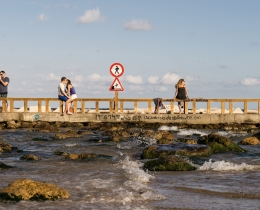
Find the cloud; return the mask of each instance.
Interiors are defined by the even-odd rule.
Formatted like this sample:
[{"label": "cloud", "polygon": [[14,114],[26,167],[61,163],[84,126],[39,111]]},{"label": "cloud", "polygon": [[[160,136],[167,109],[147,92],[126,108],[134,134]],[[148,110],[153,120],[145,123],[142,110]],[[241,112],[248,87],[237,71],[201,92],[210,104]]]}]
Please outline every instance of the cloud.
[{"label": "cloud", "polygon": [[197,78],[190,76],[186,76],[185,81],[189,82],[190,81],[194,81],[199,80]]},{"label": "cloud", "polygon": [[60,77],[55,75],[54,73],[50,73],[50,75],[49,73],[45,79],[44,77],[44,80],[49,81],[59,81],[61,78]]},{"label": "cloud", "polygon": [[104,20],[105,18],[101,16],[99,9],[98,7],[97,9],[89,10],[85,11],[84,15],[80,17],[79,17],[77,22],[83,24],[95,22],[99,22]]},{"label": "cloud", "polygon": [[161,79],[157,76],[149,76],[151,77],[147,77],[149,78],[147,79],[149,84],[158,84],[161,82],[159,80]]},{"label": "cloud", "polygon": [[134,20],[136,19],[132,20],[131,22],[126,22],[124,26],[125,29],[128,30],[136,30],[138,31],[143,30],[147,31],[152,29],[152,26],[145,20]]},{"label": "cloud", "polygon": [[48,19],[48,17],[44,14],[43,13],[38,16],[38,20],[43,21],[47,21]]},{"label": "cloud", "polygon": [[98,74],[94,73],[94,74],[87,76],[86,80],[88,83],[95,84],[99,84],[97,85],[103,84],[103,85],[107,84],[111,85],[113,81],[112,82],[113,78],[114,77],[108,76],[101,76]]},{"label": "cloud", "polygon": [[168,88],[163,86],[156,86],[155,89],[157,91],[163,92],[168,91]]},{"label": "cloud", "polygon": [[143,83],[142,78],[142,77],[138,75],[139,76],[135,76],[130,75],[126,76],[126,80],[125,78],[126,82],[127,82],[131,84],[142,84]]},{"label": "cloud", "polygon": [[129,89],[133,91],[139,91],[144,89],[140,86],[138,85],[137,85],[131,85],[130,84]]},{"label": "cloud", "polygon": [[260,79],[256,78],[246,78],[244,79],[243,79],[240,83],[245,86],[250,86],[259,85],[260,83]]},{"label": "cloud", "polygon": [[161,83],[167,85],[175,85],[178,81],[180,78],[180,76],[174,73],[168,73],[164,75],[161,79]]}]

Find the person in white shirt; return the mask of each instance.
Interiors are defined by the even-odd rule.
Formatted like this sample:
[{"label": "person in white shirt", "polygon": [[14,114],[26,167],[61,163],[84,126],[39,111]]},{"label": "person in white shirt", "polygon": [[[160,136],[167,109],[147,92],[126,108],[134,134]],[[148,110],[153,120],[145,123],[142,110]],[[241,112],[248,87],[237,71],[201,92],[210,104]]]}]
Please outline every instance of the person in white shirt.
[{"label": "person in white shirt", "polygon": [[61,82],[58,86],[58,98],[62,101],[66,102],[67,101],[69,97],[67,93],[65,91],[65,85],[67,84],[67,80],[66,77],[62,77],[61,80]]}]

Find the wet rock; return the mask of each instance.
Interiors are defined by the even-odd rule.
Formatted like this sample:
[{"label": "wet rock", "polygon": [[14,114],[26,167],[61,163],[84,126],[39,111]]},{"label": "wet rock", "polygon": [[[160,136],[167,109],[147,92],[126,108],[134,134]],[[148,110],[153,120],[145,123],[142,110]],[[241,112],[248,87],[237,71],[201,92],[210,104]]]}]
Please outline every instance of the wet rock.
[{"label": "wet rock", "polygon": [[69,154],[70,153],[59,151],[55,151],[54,153],[55,155],[64,156],[68,156]]},{"label": "wet rock", "polygon": [[6,169],[13,168],[13,167],[5,164],[1,162],[0,163],[0,171],[2,169]]},{"label": "wet rock", "polygon": [[37,161],[41,159],[37,156],[32,154],[27,154],[29,155],[24,155],[19,159],[22,160],[34,160]]},{"label": "wet rock", "polygon": [[23,121],[21,123],[21,128],[33,128],[33,124],[31,122],[27,122]]},{"label": "wet rock", "polygon": [[58,133],[54,135],[54,138],[59,139],[73,138],[77,138],[82,136],[78,134],[73,132],[67,132],[65,133]]},{"label": "wet rock", "polygon": [[32,139],[34,141],[49,141],[52,139],[48,137],[37,137]]},{"label": "wet rock", "polygon": [[0,191],[0,198],[2,201],[6,201],[10,200],[12,201],[29,200],[55,200],[63,198],[69,198],[69,193],[64,189],[53,184],[39,182],[27,179],[19,179],[17,180],[16,180],[7,187],[5,188]]},{"label": "wet rock", "polygon": [[91,131],[87,131],[81,130],[77,132],[77,134],[82,135],[90,135],[95,134]]},{"label": "wet rock", "polygon": [[8,144],[4,142],[0,142],[0,149],[4,152],[11,152],[12,150],[12,145]]},{"label": "wet rock", "polygon": [[217,153],[229,151],[236,152],[245,152],[245,150],[241,148],[241,147],[234,143],[228,138],[224,136],[219,135],[217,132],[213,132],[215,133],[212,133],[207,136],[202,136],[202,137],[198,139],[198,144],[206,144],[212,148],[213,153]]},{"label": "wet rock", "polygon": [[19,122],[17,122],[13,120],[12,121],[8,121],[7,124],[6,128],[9,129],[15,129],[21,127],[21,122],[17,121]]},{"label": "wet rock", "polygon": [[143,170],[158,171],[188,171],[195,170],[195,167],[191,166],[189,163],[179,156],[163,156],[156,160],[152,160],[145,163],[143,168],[145,169]]},{"label": "wet rock", "polygon": [[197,156],[208,156],[212,154],[212,152],[211,148],[205,145],[196,145],[186,144],[179,142],[175,143],[174,143],[167,145],[152,145],[144,149],[144,150],[141,155],[141,158],[144,159],[151,159],[158,158],[162,156],[175,155],[180,155],[192,157]]},{"label": "wet rock", "polygon": [[187,138],[189,139],[185,138],[178,138],[177,141],[180,142],[188,144],[197,144],[197,140],[191,139]]},{"label": "wet rock", "polygon": [[73,160],[79,159],[83,160],[81,159],[92,159],[97,157],[97,154],[91,153],[86,153],[84,154],[69,154],[65,156],[67,160],[68,159]]},{"label": "wet rock", "polygon": [[253,136],[251,137],[245,138],[244,140],[238,143],[238,144],[245,145],[259,145],[260,143],[259,139]]},{"label": "wet rock", "polygon": [[163,130],[159,131],[157,131],[156,134],[155,139],[158,140],[166,139],[169,140],[174,140],[174,136],[171,132]]}]

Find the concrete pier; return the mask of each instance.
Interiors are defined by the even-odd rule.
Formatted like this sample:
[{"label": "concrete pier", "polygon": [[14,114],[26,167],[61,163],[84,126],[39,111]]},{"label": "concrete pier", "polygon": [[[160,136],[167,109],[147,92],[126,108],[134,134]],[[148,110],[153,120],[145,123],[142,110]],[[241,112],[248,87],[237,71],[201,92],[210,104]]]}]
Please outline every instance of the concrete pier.
[{"label": "concrete pier", "polygon": [[0,113],[0,122],[11,121],[11,120],[20,121],[26,121],[31,122],[35,121],[60,122],[132,122],[155,123],[174,123],[197,124],[218,124],[222,123],[225,124],[240,123],[255,124],[260,123],[260,114],[125,114],[95,113],[91,114],[87,113],[77,113],[70,115],[60,116],[60,113]]}]

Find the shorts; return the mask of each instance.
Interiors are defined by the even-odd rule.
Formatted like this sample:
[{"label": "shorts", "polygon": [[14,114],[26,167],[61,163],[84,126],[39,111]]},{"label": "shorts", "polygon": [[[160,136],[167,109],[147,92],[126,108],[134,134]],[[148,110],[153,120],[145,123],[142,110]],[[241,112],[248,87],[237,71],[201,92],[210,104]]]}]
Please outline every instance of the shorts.
[{"label": "shorts", "polygon": [[73,100],[77,98],[77,95],[76,94],[72,94],[71,97],[72,101]]},{"label": "shorts", "polygon": [[60,100],[65,102],[69,99],[65,96],[58,95],[59,100]]},{"label": "shorts", "polygon": [[0,93],[0,98],[7,98],[7,93]]}]

